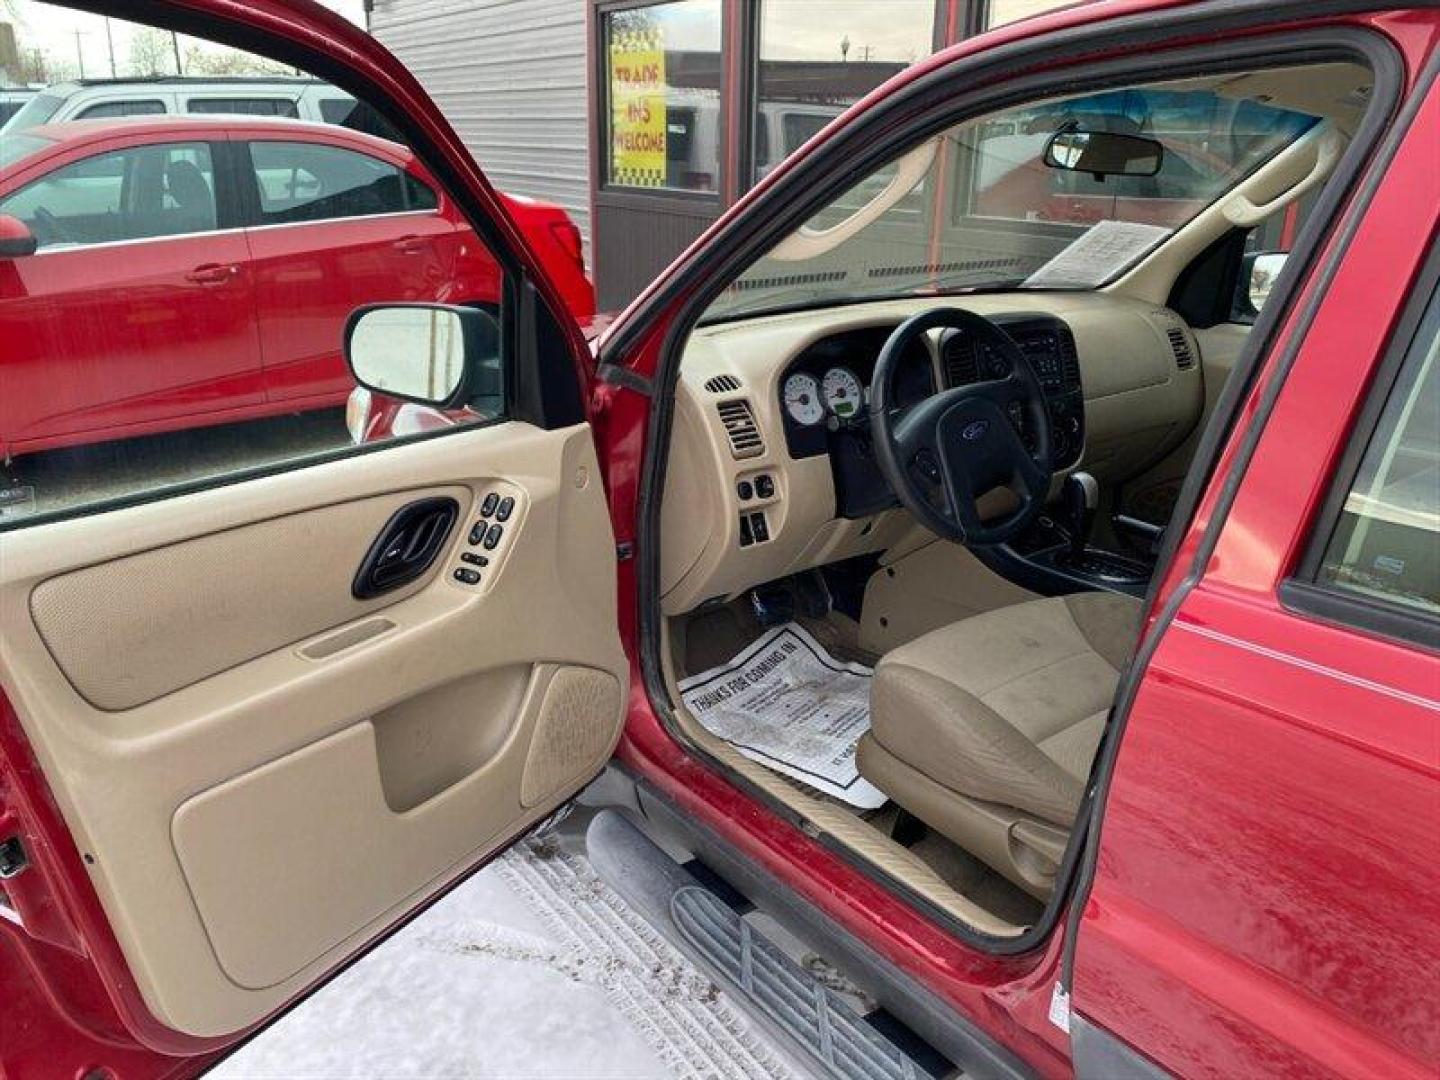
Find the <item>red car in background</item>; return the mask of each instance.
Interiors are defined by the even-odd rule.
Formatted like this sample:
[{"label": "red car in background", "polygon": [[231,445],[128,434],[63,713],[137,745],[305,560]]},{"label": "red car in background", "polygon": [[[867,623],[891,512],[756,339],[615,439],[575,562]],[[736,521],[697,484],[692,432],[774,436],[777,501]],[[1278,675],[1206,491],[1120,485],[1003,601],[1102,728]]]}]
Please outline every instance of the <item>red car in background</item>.
[{"label": "red car in background", "polygon": [[[8,343],[0,360],[6,392],[0,396],[0,456],[340,405],[354,387],[340,350],[344,320],[357,306],[378,301],[430,301],[491,306],[499,303],[500,274],[494,261],[422,165],[400,144],[333,126],[278,120],[165,118],[160,120],[80,121],[44,126],[7,136],[0,150],[0,339]],[[594,289],[585,274],[580,234],[562,208],[535,200],[505,197],[509,208],[560,287],[571,312],[583,322],[594,315]],[[187,326],[202,324],[209,347],[197,352],[193,335],[173,332],[182,308]],[[71,314],[61,322],[45,319],[58,305]]]}]

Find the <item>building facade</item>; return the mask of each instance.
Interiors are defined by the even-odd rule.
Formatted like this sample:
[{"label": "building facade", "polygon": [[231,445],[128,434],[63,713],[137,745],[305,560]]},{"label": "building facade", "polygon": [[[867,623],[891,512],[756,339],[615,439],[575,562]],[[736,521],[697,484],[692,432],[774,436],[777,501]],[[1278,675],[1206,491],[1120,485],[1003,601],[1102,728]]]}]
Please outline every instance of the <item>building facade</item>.
[{"label": "building facade", "polygon": [[511,194],[548,199],[566,208],[582,231],[602,310],[620,308],[757,180],[850,104],[909,64],[945,45],[1006,22],[1062,6],[1063,0],[369,0],[369,28],[420,78],[496,185]]}]

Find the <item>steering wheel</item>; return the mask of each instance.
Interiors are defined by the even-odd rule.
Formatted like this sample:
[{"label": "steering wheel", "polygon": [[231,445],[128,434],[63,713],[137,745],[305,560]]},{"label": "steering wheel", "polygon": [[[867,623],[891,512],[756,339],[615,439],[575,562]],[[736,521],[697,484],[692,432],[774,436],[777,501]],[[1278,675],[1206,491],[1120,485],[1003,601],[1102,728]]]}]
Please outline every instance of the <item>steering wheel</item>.
[{"label": "steering wheel", "polygon": [[[874,449],[879,466],[901,503],[938,536],[969,545],[986,546],[1007,542],[1029,526],[1040,513],[1049,491],[1053,472],[1051,425],[1041,385],[1023,352],[1003,329],[981,315],[955,308],[941,307],[918,314],[896,328],[879,354],[870,391],[870,414]],[[896,380],[911,342],[935,328],[958,329],[989,349],[1010,369],[1007,375],[941,391],[910,406],[895,406]],[[1020,506],[998,521],[983,521],[977,500],[999,486],[1011,490]],[[1010,417],[1015,405],[1028,420],[1027,428],[1034,434],[1034,450],[1027,450]]]}]

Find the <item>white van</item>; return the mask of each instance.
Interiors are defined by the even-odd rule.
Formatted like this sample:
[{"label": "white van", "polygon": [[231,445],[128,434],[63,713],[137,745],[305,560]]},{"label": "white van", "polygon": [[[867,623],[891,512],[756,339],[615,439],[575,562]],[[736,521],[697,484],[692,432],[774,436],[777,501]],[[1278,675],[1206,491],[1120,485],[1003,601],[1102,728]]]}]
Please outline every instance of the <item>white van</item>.
[{"label": "white van", "polygon": [[262,76],[206,77],[161,76],[157,77],[77,80],[48,86],[30,99],[0,130],[10,133],[42,124],[76,120],[171,114],[222,114],[282,117],[334,124],[390,138],[394,134],[380,116],[352,96],[323,81],[301,77]]}]

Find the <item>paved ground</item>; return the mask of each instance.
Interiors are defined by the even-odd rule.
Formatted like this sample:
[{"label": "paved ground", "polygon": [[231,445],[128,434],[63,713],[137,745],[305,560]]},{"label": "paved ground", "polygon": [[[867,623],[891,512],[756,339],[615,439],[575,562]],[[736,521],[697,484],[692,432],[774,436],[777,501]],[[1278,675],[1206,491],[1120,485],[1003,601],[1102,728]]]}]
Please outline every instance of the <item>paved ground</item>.
[{"label": "paved ground", "polygon": [[527,843],[492,865],[207,1075],[213,1080],[414,1080],[434,1078],[645,1080],[674,1077],[713,1080],[800,1080],[804,1075],[735,1006],[727,994],[651,928],[590,870],[573,835],[562,842]]}]

